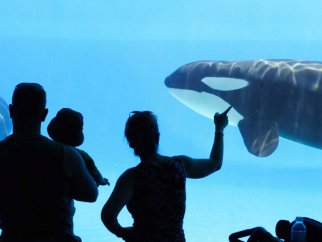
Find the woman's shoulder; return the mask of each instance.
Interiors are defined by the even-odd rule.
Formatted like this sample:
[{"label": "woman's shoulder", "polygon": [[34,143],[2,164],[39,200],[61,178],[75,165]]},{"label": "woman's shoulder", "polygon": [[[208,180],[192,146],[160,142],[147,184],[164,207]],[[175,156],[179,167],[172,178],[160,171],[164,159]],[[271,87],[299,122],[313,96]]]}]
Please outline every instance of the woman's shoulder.
[{"label": "woman's shoulder", "polygon": [[128,185],[132,183],[133,181],[134,183],[135,175],[135,167],[131,167],[133,168],[130,168],[124,171],[119,177],[117,181],[117,184],[121,184]]},{"label": "woman's shoulder", "polygon": [[175,166],[184,168],[185,164],[188,159],[192,159],[190,157],[182,155],[177,155],[175,156],[161,156],[162,158],[165,162],[166,163],[175,164]]},{"label": "woman's shoulder", "polygon": [[186,159],[187,156],[182,155],[168,156],[160,155],[159,154],[158,159],[169,160],[179,160]]},{"label": "woman's shoulder", "polygon": [[184,163],[188,160],[192,159],[192,158],[185,155],[175,155],[177,156],[173,156],[170,158],[176,161],[180,161],[178,162]]},{"label": "woman's shoulder", "polygon": [[136,168],[137,167],[131,167],[133,168],[129,168],[122,173],[120,177],[130,178],[130,177],[134,176]]}]

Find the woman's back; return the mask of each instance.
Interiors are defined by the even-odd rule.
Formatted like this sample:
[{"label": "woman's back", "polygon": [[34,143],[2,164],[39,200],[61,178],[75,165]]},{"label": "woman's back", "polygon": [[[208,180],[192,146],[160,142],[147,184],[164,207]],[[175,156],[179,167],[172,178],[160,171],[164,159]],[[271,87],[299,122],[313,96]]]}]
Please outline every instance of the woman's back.
[{"label": "woman's back", "polygon": [[[140,164],[133,168],[126,170],[118,179],[112,193],[102,209],[101,216],[103,223],[109,231],[128,242],[184,242],[183,221],[185,210],[185,202],[186,198],[185,189],[185,184],[186,178],[203,178],[219,170],[222,166],[223,150],[223,131],[228,123],[227,113],[230,108],[221,114],[216,113],[214,117],[214,121],[216,129],[214,141],[209,158],[195,159],[185,155],[180,156],[170,157],[162,156],[158,154],[159,137],[160,137],[156,116],[151,111],[145,111],[141,112],[137,111],[132,112],[125,125],[125,133],[129,146],[134,150],[134,154],[140,157]],[[133,227],[124,227],[120,225],[117,218],[124,206],[126,205],[134,220]]]},{"label": "woman's back", "polygon": [[183,219],[185,211],[185,201],[186,197],[185,190],[185,182],[186,178],[184,169],[181,162],[178,158],[172,157],[158,156],[157,161],[152,163],[143,162],[134,168],[135,178],[133,195],[127,205],[127,207],[134,220],[134,229],[139,237],[141,241],[147,242],[149,241],[153,242],[162,241],[180,242],[185,241],[183,230]]}]

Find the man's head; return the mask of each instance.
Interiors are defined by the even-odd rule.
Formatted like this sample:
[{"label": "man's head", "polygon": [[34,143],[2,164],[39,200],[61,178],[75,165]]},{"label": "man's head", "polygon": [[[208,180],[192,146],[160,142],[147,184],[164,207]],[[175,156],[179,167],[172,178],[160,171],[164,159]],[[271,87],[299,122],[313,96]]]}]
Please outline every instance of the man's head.
[{"label": "man's head", "polygon": [[46,117],[48,111],[46,108],[46,93],[42,86],[36,83],[19,83],[15,88],[12,98],[12,104],[9,106],[11,118],[15,120],[30,121],[44,121]]}]

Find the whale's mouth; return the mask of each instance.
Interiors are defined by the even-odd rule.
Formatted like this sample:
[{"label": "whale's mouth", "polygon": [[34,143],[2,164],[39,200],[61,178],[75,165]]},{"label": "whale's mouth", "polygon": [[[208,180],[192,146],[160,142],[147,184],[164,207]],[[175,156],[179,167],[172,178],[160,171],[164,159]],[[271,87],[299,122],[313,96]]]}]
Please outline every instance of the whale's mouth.
[{"label": "whale's mouth", "polygon": [[[208,118],[213,119],[213,117],[216,112],[220,113],[226,110],[231,105],[219,97],[205,92],[200,93],[195,91],[182,89],[169,88],[169,92],[179,101],[193,110],[198,113]],[[233,108],[228,113],[229,120],[229,124],[232,125],[237,126],[238,122],[243,119],[243,116]]]}]

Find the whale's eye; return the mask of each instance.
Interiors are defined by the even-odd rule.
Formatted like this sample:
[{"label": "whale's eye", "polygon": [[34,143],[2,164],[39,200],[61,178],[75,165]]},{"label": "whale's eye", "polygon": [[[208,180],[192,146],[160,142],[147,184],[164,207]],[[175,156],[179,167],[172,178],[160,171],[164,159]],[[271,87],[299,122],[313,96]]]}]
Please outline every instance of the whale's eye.
[{"label": "whale's eye", "polygon": [[246,80],[234,78],[216,77],[206,77],[201,80],[201,81],[213,89],[219,90],[222,91],[227,91],[240,89],[245,87],[249,84],[248,83]]}]

